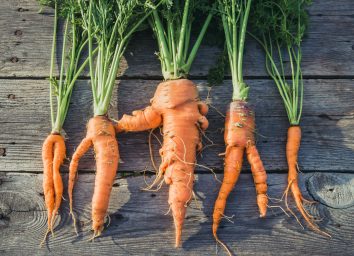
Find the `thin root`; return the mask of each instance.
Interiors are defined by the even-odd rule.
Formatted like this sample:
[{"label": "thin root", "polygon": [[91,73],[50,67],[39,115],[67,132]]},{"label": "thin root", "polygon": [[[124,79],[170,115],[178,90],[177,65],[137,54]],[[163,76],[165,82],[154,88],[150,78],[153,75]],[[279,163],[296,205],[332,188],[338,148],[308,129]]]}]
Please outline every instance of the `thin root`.
[{"label": "thin root", "polygon": [[[217,235],[214,235],[214,237],[217,243],[219,243],[225,250],[229,256],[232,256],[232,254],[228,247],[219,239]],[[216,252],[217,250],[217,244],[216,246]]]},{"label": "thin root", "polygon": [[284,213],[287,217],[291,217],[290,216],[283,207],[279,206],[275,206],[267,205],[267,207],[271,209],[274,208],[280,208]]},{"label": "thin root", "polygon": [[41,249],[44,243],[45,243],[49,233],[52,232],[50,228],[51,227],[48,227],[43,239],[40,244],[39,246]]},{"label": "thin root", "polygon": [[79,236],[76,223],[76,218],[73,211],[71,210],[70,209],[70,214],[73,220],[73,224],[76,235]]}]

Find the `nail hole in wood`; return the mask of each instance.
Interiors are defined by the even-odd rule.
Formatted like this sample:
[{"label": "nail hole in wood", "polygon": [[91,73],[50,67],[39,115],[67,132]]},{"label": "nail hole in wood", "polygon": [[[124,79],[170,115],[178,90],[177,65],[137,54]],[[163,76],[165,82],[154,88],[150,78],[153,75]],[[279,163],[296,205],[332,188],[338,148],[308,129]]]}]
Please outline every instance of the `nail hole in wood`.
[{"label": "nail hole in wood", "polygon": [[20,12],[24,12],[29,10],[21,7],[17,9],[19,13]]},{"label": "nail hole in wood", "polygon": [[14,33],[14,35],[19,36],[20,36],[24,33],[20,30],[16,30]]},{"label": "nail hole in wood", "polygon": [[0,156],[6,156],[6,149],[4,148],[0,148]]},{"label": "nail hole in wood", "polygon": [[13,63],[16,63],[20,60],[16,57],[12,57],[11,59],[10,57],[10,61]]},{"label": "nail hole in wood", "polygon": [[13,94],[8,94],[8,99],[13,100],[17,97]]}]

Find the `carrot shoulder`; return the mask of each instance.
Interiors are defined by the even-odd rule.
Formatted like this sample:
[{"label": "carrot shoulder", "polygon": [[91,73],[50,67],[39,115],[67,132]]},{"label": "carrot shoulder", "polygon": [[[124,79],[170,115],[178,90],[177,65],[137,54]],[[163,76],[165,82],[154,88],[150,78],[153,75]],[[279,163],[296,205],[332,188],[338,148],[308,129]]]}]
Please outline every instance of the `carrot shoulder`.
[{"label": "carrot shoulder", "polygon": [[201,148],[201,143],[200,132],[208,127],[208,122],[204,115],[206,115],[208,108],[206,104],[202,103],[199,99],[197,88],[190,80],[184,79],[162,82],[157,88],[150,106],[141,111],[135,111],[132,116],[125,115],[118,121],[116,129],[119,131],[140,131],[155,128],[162,125],[163,137],[163,144],[160,150],[160,155],[162,160],[157,177],[160,178],[164,177],[165,182],[170,185],[168,202],[172,211],[175,225],[176,237],[176,248],[179,244],[181,239],[182,229],[186,212],[186,208],[192,197],[194,177],[194,171],[196,159],[196,151]]}]

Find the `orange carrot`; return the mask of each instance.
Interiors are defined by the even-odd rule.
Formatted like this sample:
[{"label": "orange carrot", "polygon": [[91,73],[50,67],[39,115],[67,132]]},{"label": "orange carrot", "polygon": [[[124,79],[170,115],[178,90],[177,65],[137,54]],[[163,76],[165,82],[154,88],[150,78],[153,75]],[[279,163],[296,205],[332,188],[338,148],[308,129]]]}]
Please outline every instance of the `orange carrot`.
[{"label": "orange carrot", "polygon": [[86,138],[81,143],[73,155],[69,170],[69,183],[68,188],[70,207],[70,212],[73,217],[73,189],[77,172],[78,163],[80,159],[93,144],[95,154],[96,164],[96,170],[95,185],[92,203],[92,228],[94,232],[94,237],[99,236],[104,228],[104,219],[106,216],[109,203],[109,198],[118,167],[119,154],[118,145],[115,135],[115,130],[113,125],[109,119],[105,116],[95,116],[88,121],[87,130]]},{"label": "orange carrot", "polygon": [[315,224],[312,216],[305,210],[303,205],[303,201],[307,201],[302,195],[301,191],[298,184],[298,175],[297,171],[298,167],[298,155],[300,146],[301,138],[301,129],[299,125],[289,126],[287,137],[286,152],[286,156],[288,164],[288,185],[285,191],[285,202],[288,210],[295,216],[295,215],[289,207],[287,201],[289,189],[291,192],[297,207],[303,217],[310,228],[319,233],[326,236],[331,237],[329,234],[323,231]]},{"label": "orange carrot", "polygon": [[180,79],[167,81],[160,83],[151,102],[150,106],[141,111],[135,111],[132,116],[128,115],[124,115],[118,122],[116,127],[117,131],[124,131],[128,132],[139,131],[155,128],[162,124],[163,128],[163,144],[160,153],[162,161],[157,176],[157,181],[163,176],[166,183],[170,185],[168,202],[172,211],[175,227],[176,238],[175,242],[176,248],[180,244],[182,229],[186,212],[186,208],[192,197],[193,184],[194,180],[194,171],[196,159],[196,150],[201,148],[200,130],[205,130],[208,126],[208,122],[205,116],[208,110],[207,105],[199,100],[198,92],[194,83],[186,79]]},{"label": "orange carrot", "polygon": [[62,198],[63,192],[63,184],[62,179],[60,175],[60,168],[65,158],[66,153],[66,149],[64,139],[61,135],[57,134],[50,134],[46,139],[43,144],[42,151],[43,173],[43,188],[45,200],[46,208],[47,208],[48,228],[42,244],[50,230],[53,234],[53,228],[55,221],[56,215],[60,206]]},{"label": "orange carrot", "polygon": [[[42,159],[44,167],[43,176],[43,187],[46,207],[48,212],[48,228],[40,245],[44,243],[50,231],[53,233],[53,229],[56,216],[59,210],[62,199],[63,191],[63,182],[60,173],[60,168],[66,156],[66,151],[64,138],[61,134],[68,111],[71,100],[72,93],[76,80],[87,64],[89,59],[81,60],[82,50],[87,43],[87,36],[82,29],[76,20],[76,14],[77,10],[75,8],[66,8],[68,4],[61,1],[38,1],[42,4],[54,7],[54,23],[49,76],[49,99],[51,118],[51,133],[46,139],[43,144],[42,151]],[[63,19],[63,33],[61,50],[57,43],[57,34],[59,17]],[[58,57],[57,48],[62,53],[61,58],[61,66],[58,80],[54,74],[54,69],[55,61]],[[63,8],[67,9],[64,13]]]},{"label": "orange carrot", "polygon": [[246,150],[248,162],[250,163],[257,194],[257,202],[260,213],[260,217],[264,217],[266,213],[268,201],[267,192],[267,176],[261,160],[255,145],[254,131],[255,127],[254,113],[249,107],[247,102],[240,100],[236,100],[231,103],[226,115],[224,138],[226,145],[224,175],[223,181],[214,207],[213,218],[213,225],[212,229],[215,239],[223,245],[228,250],[224,244],[218,239],[217,230],[222,217],[224,216],[224,213],[228,196],[234,187],[238,179],[242,166],[243,155]]}]

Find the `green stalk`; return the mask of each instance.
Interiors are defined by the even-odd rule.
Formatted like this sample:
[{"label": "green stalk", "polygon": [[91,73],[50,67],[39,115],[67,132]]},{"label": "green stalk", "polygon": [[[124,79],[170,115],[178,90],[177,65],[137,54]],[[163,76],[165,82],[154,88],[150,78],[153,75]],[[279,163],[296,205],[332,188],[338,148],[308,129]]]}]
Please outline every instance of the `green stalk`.
[{"label": "green stalk", "polygon": [[[57,96],[58,102],[59,104],[62,95],[63,83],[64,70],[66,53],[66,47],[67,41],[66,43],[68,32],[68,24],[69,22],[68,17],[65,21],[65,26],[63,38],[62,50],[61,63],[60,72],[59,89],[59,95]],[[60,107],[59,105],[58,107]]]},{"label": "green stalk", "polygon": [[92,56],[93,48],[93,43],[92,38],[93,40],[92,27],[92,1],[89,1],[89,5],[88,22],[88,40],[89,54],[88,52],[90,74],[91,78],[91,82],[92,92],[93,96],[94,108],[97,108],[98,102],[96,94],[96,86],[94,82],[93,59],[93,54]]},{"label": "green stalk", "polygon": [[213,15],[212,13],[209,13],[198,36],[196,41],[193,46],[186,63],[183,67],[185,74],[188,74],[190,70],[192,64],[196,56],[198,50],[200,46],[208,27],[212,19]]},{"label": "green stalk", "polygon": [[[179,43],[177,50],[178,50],[177,56],[177,60],[179,63],[180,66],[182,62],[182,57],[184,52],[183,49],[184,49],[183,47],[185,43],[184,40],[186,35],[187,17],[188,19],[189,9],[190,0],[186,0],[185,2],[182,21],[180,32]],[[174,50],[173,52],[175,52]]]},{"label": "green stalk", "polygon": [[[305,8],[308,3],[303,0],[297,2],[295,7],[292,2],[284,0],[278,1],[270,0],[266,2],[258,1],[254,9],[258,11],[257,15],[253,15],[256,33],[258,33],[258,37],[254,36],[264,49],[266,57],[266,67],[267,71],[274,81],[283,100],[290,124],[293,125],[299,125],[302,113],[303,103],[303,81],[301,69],[301,62],[302,56],[300,43],[303,36],[306,25],[301,18],[306,16]],[[285,77],[285,68],[283,62],[283,53],[288,55],[289,61],[288,69],[291,74],[291,85],[289,85]],[[264,24],[258,27],[259,23],[256,19],[260,19],[268,22],[269,27],[264,27]],[[298,31],[294,31],[289,28],[296,28]],[[273,57],[273,46],[276,49]],[[275,40],[275,46],[272,44]],[[266,33],[270,36],[265,36]],[[284,53],[282,51],[284,48]]]},{"label": "green stalk", "polygon": [[53,82],[53,78],[54,62],[56,45],[57,29],[58,17],[58,13],[57,8],[58,10],[57,3],[58,2],[55,2],[54,13],[54,25],[52,42],[51,57],[50,72],[49,76],[50,86],[49,85],[50,91],[50,103],[51,117],[51,121],[52,131],[53,133],[54,125],[54,114],[53,95],[53,88],[52,90]]},{"label": "green stalk", "polygon": [[154,24],[159,44],[160,51],[161,55],[161,61],[164,62],[164,66],[165,66],[168,72],[171,72],[170,61],[168,60],[171,60],[171,55],[169,51],[168,50],[166,39],[164,33],[164,29],[157,11],[155,10],[152,11],[153,15],[155,24]]},{"label": "green stalk", "polygon": [[189,50],[192,28],[193,13],[196,9],[198,4],[198,0],[188,0],[184,1],[184,6],[180,6],[180,1],[176,0],[172,0],[171,3],[161,7],[161,10],[154,10],[150,24],[156,36],[160,52],[159,55],[161,63],[162,73],[165,80],[175,79],[179,79],[183,77],[187,77],[200,45],[213,16],[211,11],[207,17],[190,52]]},{"label": "green stalk", "polygon": [[243,83],[243,58],[245,41],[246,31],[251,4],[252,1],[250,0],[247,1],[247,6],[245,11],[243,14],[244,16],[242,20],[242,24],[240,32],[240,39],[238,55],[238,75],[239,81]]}]

